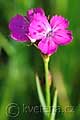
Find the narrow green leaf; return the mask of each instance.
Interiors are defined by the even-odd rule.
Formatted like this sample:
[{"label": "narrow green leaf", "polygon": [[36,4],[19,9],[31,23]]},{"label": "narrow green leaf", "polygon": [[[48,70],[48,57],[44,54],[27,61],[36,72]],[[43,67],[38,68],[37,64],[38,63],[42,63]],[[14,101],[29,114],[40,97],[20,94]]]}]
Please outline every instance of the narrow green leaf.
[{"label": "narrow green leaf", "polygon": [[42,91],[41,86],[40,84],[38,75],[36,75],[36,82],[38,94],[39,98],[43,111],[46,116],[47,114],[44,108],[46,107],[46,105]]},{"label": "narrow green leaf", "polygon": [[57,103],[57,90],[55,90],[55,92],[53,102],[52,108],[51,119],[49,120],[55,120],[56,111]]}]

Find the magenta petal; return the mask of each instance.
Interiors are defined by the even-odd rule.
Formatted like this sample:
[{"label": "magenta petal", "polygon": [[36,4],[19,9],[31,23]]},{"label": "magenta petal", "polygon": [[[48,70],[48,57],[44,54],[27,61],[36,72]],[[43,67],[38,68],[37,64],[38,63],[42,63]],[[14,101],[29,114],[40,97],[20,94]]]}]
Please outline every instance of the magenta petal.
[{"label": "magenta petal", "polygon": [[69,25],[68,19],[67,21],[64,17],[55,15],[55,16],[52,17],[50,21],[50,26],[51,24],[52,30],[53,28],[55,32],[57,30],[60,29],[64,29],[68,27]]},{"label": "magenta petal", "polygon": [[41,8],[35,8],[28,10],[27,15],[27,16],[29,20],[33,19],[34,14],[40,13],[41,15],[45,15],[45,13],[43,9]]},{"label": "magenta petal", "polygon": [[34,14],[35,13],[40,13],[41,15],[45,15],[45,13],[43,9],[41,8],[35,8],[28,10],[27,14],[30,15]]},{"label": "magenta petal", "polygon": [[34,18],[29,27],[29,31],[30,35],[33,39],[39,40],[46,36],[47,34],[51,29],[51,28],[46,17],[47,16],[43,16],[37,13],[37,14],[34,15]]},{"label": "magenta petal", "polygon": [[29,38],[25,35],[21,34],[21,35],[17,33],[13,33],[9,36],[11,36],[11,38],[17,41],[24,42],[29,41]]},{"label": "magenta petal", "polygon": [[14,16],[11,20],[9,24],[9,28],[11,31],[11,37],[15,39],[13,40],[23,41],[27,41],[28,39],[27,35],[28,31],[28,23],[25,17],[20,15],[15,15],[17,16]]},{"label": "magenta petal", "polygon": [[36,13],[40,13],[41,15],[45,15],[45,13],[43,9],[41,8],[34,8],[34,12]]},{"label": "magenta petal", "polygon": [[73,38],[72,36],[72,32],[68,30],[60,30],[56,32],[53,37],[54,37],[54,42],[59,45],[65,45],[71,42]]},{"label": "magenta petal", "polygon": [[54,43],[53,39],[50,37],[46,38],[45,38],[40,41],[38,45],[38,47],[41,51],[43,54],[47,54],[50,55],[56,52],[58,47],[58,45]]}]

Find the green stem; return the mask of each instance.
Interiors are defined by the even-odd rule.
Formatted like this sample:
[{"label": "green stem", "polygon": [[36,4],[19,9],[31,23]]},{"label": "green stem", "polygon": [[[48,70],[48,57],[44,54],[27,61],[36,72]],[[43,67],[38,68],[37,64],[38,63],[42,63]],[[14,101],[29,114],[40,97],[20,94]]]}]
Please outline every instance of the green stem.
[{"label": "green stem", "polygon": [[52,108],[51,119],[49,120],[55,120],[56,111],[57,109],[56,110],[57,106],[57,90],[55,90],[55,92],[53,102]]},{"label": "green stem", "polygon": [[47,115],[44,108],[46,107],[46,105],[42,91],[42,90],[39,79],[38,75],[36,73],[36,80],[37,90],[39,98],[43,111],[44,115],[47,116]]},{"label": "green stem", "polygon": [[45,57],[47,58],[43,57],[44,63],[45,75],[45,80],[46,84],[45,82],[46,86],[45,84],[46,94],[46,103],[48,110],[48,118],[50,118],[50,88],[48,78],[48,71],[49,73],[48,69],[49,57]]}]

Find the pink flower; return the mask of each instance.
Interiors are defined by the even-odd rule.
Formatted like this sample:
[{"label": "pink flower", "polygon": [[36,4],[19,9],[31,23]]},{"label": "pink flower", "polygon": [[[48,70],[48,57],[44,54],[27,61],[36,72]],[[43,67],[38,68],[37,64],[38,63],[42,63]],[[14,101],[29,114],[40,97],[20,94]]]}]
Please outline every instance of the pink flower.
[{"label": "pink flower", "polygon": [[11,32],[11,35],[10,35],[12,39],[23,42],[25,42],[29,40],[27,36],[28,30],[28,23],[27,19],[23,16],[19,15],[15,15],[17,16],[14,16],[11,20],[9,24],[9,28]]},{"label": "pink flower", "polygon": [[33,9],[32,9],[28,11],[26,16],[18,15],[17,15],[13,17],[12,18],[10,21],[9,26],[10,32],[11,30],[11,35],[10,35],[12,39],[22,42],[26,42],[29,41],[29,36],[28,38],[29,34],[28,36],[29,30],[28,29],[30,24],[33,19],[34,15],[35,14],[40,13],[38,14],[44,15],[45,14],[42,8],[35,8]]},{"label": "pink flower", "polygon": [[[53,16],[49,21],[45,15],[45,13],[43,9],[41,8],[35,8],[33,9],[32,9],[28,11],[26,16],[17,15],[11,19],[9,26],[9,28],[11,32],[11,38],[13,38],[13,39],[18,41],[25,42],[30,41],[37,45],[40,50],[43,54],[51,55],[52,54],[57,51],[59,45],[66,45],[72,41],[72,33],[69,29],[68,31],[67,29],[69,25],[69,22],[64,17],[56,15],[54,16]],[[37,44],[36,43],[37,40]]]},{"label": "pink flower", "polygon": [[42,53],[50,55],[54,53],[54,51],[55,53],[59,45],[66,45],[72,41],[72,32],[68,30],[67,31],[67,26],[68,28],[69,24],[68,20],[67,20],[61,16],[58,16],[56,15],[51,18],[50,23],[48,21],[47,17],[43,15],[39,14],[35,14],[34,17],[34,18],[31,23],[29,27],[29,33],[31,38],[36,40],[40,42],[38,42],[38,47],[41,51]]}]

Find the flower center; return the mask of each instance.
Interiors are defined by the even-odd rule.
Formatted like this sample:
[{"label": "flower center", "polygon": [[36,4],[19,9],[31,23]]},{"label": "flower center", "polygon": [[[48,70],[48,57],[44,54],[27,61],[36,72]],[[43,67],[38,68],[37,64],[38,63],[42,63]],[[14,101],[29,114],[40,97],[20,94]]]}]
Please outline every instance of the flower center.
[{"label": "flower center", "polygon": [[52,35],[52,30],[47,33],[47,37],[51,37]]}]

